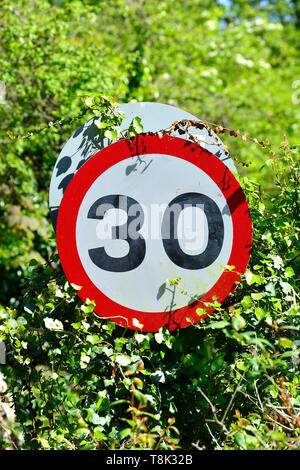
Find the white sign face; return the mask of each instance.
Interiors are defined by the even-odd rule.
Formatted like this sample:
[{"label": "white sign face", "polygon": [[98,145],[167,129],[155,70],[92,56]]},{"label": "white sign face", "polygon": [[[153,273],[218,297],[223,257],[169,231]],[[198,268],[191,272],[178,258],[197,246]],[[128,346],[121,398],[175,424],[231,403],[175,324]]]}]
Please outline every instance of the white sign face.
[{"label": "white sign face", "polygon": [[[102,317],[114,319],[120,325],[147,331],[158,331],[163,325],[171,329],[184,327],[200,319],[198,312],[208,308],[208,314],[214,310],[208,305],[223,301],[234,289],[241,273],[245,272],[251,251],[252,227],[248,206],[240,185],[227,166],[214,155],[196,144],[177,137],[145,135],[129,139],[124,139],[108,146],[88,160],[79,170],[70,183],[61,203],[57,223],[57,246],[62,266],[70,283],[79,286],[77,293],[83,300],[90,299],[95,301],[95,312]],[[178,286],[167,280],[179,280]]]},{"label": "white sign face", "polygon": [[[229,209],[222,192],[210,177],[192,163],[173,156],[154,154],[143,155],[137,170],[127,173],[132,164],[132,159],[126,159],[114,165],[97,178],[86,194],[79,209],[76,228],[76,240],[78,252],[83,268],[94,285],[112,300],[125,307],[146,312],[159,312],[183,307],[196,295],[201,296],[212,288],[223,272],[222,266],[227,265],[232,249],[232,223]],[[223,231],[220,250],[214,261],[205,268],[191,269],[177,265],[168,256],[162,240],[163,217],[170,202],[177,198],[191,193],[205,195],[215,203],[222,219]],[[143,260],[136,268],[119,272],[102,269],[101,264],[91,254],[91,250],[103,247],[107,255],[117,261],[129,254],[129,243],[123,239],[112,239],[113,227],[125,226],[128,222],[127,201],[123,199],[123,210],[110,208],[110,195],[122,195],[135,201],[138,213],[140,205],[143,213],[143,222],[138,232],[145,241],[145,251]],[[192,207],[186,200],[186,208],[179,211],[177,226],[178,239],[181,250],[188,255],[195,256],[205,252],[208,244],[208,222],[200,196],[197,206]],[[108,204],[104,217],[101,219],[88,217],[92,206],[99,201]],[[188,291],[187,295],[177,289],[174,296],[173,290],[165,284],[167,278],[174,279],[181,276],[180,285],[183,291]],[[133,238],[136,226],[133,220],[131,237]],[[164,235],[168,237],[168,226]],[[122,201],[117,202],[122,206]]]},{"label": "white sign face", "polygon": [[[55,229],[58,212],[63,195],[67,187],[74,175],[88,159],[94,155],[99,151],[112,143],[106,138],[102,139],[99,135],[99,131],[92,120],[90,120],[74,132],[74,133],[64,146],[56,162],[51,180],[49,194],[49,203],[52,222]],[[128,128],[133,118],[139,116],[143,125],[144,132],[155,132],[168,127],[175,121],[179,121],[183,119],[192,119],[199,120],[198,118],[187,112],[172,106],[156,103],[144,102],[146,103],[131,103],[120,105],[118,109],[126,115],[121,125],[122,130]],[[191,134],[199,135],[202,142],[202,146],[215,155],[232,171],[237,172],[232,159],[225,152],[225,147],[219,137],[214,133],[210,136],[205,128],[201,130],[191,127],[189,130]],[[175,133],[179,137],[185,139],[186,136]]]}]

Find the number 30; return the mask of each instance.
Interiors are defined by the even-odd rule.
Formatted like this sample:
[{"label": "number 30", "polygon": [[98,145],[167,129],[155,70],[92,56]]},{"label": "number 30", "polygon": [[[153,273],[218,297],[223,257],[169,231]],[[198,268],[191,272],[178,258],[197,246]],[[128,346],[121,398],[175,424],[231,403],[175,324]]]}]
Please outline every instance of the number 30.
[{"label": "number 30", "polygon": [[[197,193],[185,193],[174,198],[169,204],[164,214],[162,224],[162,240],[165,251],[170,260],[181,268],[192,270],[202,269],[212,264],[217,258],[223,246],[224,234],[224,225],[222,215],[216,203],[209,197],[203,194]],[[143,210],[139,203],[134,199],[130,197],[122,195],[110,195],[99,198],[90,208],[88,214],[88,218],[102,220],[108,210],[112,208],[119,209],[121,208],[127,210],[127,219],[126,224],[112,228],[112,238],[118,240],[126,240],[129,246],[129,251],[127,255],[119,258],[115,258],[108,255],[103,247],[89,249],[89,255],[93,263],[101,269],[113,272],[125,272],[130,271],[136,268],[143,262],[146,252],[146,244],[144,239],[139,232],[144,222],[144,215]],[[194,255],[190,255],[184,252],[179,245],[177,233],[178,220],[180,212],[178,209],[182,210],[186,207],[194,207],[201,205],[204,209],[208,225],[208,242],[205,250],[200,254]],[[131,237],[128,233],[128,228],[130,224],[134,227],[136,237]],[[130,209],[134,206],[134,215],[132,215]],[[125,236],[119,237],[124,232]],[[168,237],[163,236],[167,233]]]}]

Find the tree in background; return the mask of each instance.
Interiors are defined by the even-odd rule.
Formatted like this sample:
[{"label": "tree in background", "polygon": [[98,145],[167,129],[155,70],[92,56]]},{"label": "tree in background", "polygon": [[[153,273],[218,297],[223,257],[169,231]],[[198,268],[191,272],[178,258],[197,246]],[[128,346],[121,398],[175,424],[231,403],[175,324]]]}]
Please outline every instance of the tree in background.
[{"label": "tree in background", "polygon": [[[299,2],[279,1],[234,1],[108,0],[101,2],[90,0],[8,0],[1,8],[0,31],[1,102],[0,175],[0,292],[1,315],[0,333],[10,346],[10,365],[3,368],[16,408],[19,440],[26,447],[49,448],[87,448],[147,446],[154,448],[173,448],[180,432],[180,446],[189,448],[192,444],[208,448],[296,448],[298,440],[298,379],[291,359],[293,343],[297,338],[299,308],[295,277],[299,268],[298,230],[298,169],[297,165],[299,124]],[[71,291],[53,255],[55,242],[48,211],[48,189],[54,163],[65,141],[80,124],[103,110],[99,96],[108,95],[118,102],[155,101],[178,106],[205,120],[218,124],[232,155],[250,167],[239,167],[252,209],[255,232],[255,243],[248,274],[230,302],[218,311],[212,322],[174,334],[164,331],[156,335],[127,332],[92,317],[93,305],[82,305]],[[223,133],[223,127],[235,129],[231,140]],[[96,106],[90,106],[86,96],[95,96]]]}]

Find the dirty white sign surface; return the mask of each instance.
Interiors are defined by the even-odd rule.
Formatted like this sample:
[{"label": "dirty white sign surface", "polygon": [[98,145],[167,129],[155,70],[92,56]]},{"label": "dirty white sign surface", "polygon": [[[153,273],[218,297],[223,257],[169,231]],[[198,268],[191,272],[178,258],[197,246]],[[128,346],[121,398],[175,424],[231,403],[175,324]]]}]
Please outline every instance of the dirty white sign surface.
[{"label": "dirty white sign surface", "polygon": [[[177,137],[138,136],[133,141],[122,140],[104,148],[85,163],[70,181],[61,202],[57,224],[57,241],[59,254],[63,268],[70,282],[82,288],[77,292],[83,300],[92,299],[96,302],[95,311],[101,316],[112,319],[121,325],[146,331],[158,331],[163,325],[170,329],[187,326],[199,320],[199,308],[206,308],[206,302],[222,302],[234,288],[239,274],[245,271],[250,254],[252,235],[252,227],[247,202],[238,182],[229,169],[220,159],[202,147]],[[166,280],[180,278],[176,286]],[[231,271],[224,266],[236,266]]]}]

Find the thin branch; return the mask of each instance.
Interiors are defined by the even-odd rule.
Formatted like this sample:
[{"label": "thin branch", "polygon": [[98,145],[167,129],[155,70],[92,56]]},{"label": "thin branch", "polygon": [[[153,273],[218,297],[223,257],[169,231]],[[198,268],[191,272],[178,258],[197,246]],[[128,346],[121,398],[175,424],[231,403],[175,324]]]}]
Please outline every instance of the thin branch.
[{"label": "thin branch", "polygon": [[228,405],[221,420],[222,425],[223,424],[230,409],[232,405],[234,399],[237,393],[241,382],[245,375],[246,371],[245,371],[242,376],[241,376],[239,381],[235,389],[235,390],[232,395]]},{"label": "thin branch", "polygon": [[223,449],[222,448],[216,439],[211,430],[208,424],[206,422],[205,425],[207,427],[208,431],[212,438],[215,443],[219,449]]},{"label": "thin branch", "polygon": [[0,425],[4,430],[7,434],[9,436],[7,436],[9,440],[15,449],[15,450],[19,450],[17,446],[13,440],[11,440],[13,439],[9,437],[10,431],[10,430],[5,427],[1,422]]},{"label": "thin branch", "polygon": [[254,380],[254,384],[255,390],[259,403],[261,411],[264,412],[264,408],[259,394],[256,383],[257,383],[257,380],[258,379]]},{"label": "thin branch", "polygon": [[[211,409],[214,417],[215,422],[214,420],[213,422],[217,423],[227,434],[228,432],[228,431],[223,422],[218,419],[217,415],[217,411],[214,405],[211,401],[199,386],[198,385],[197,389],[210,406]],[[205,420],[208,421],[210,420]]]}]

